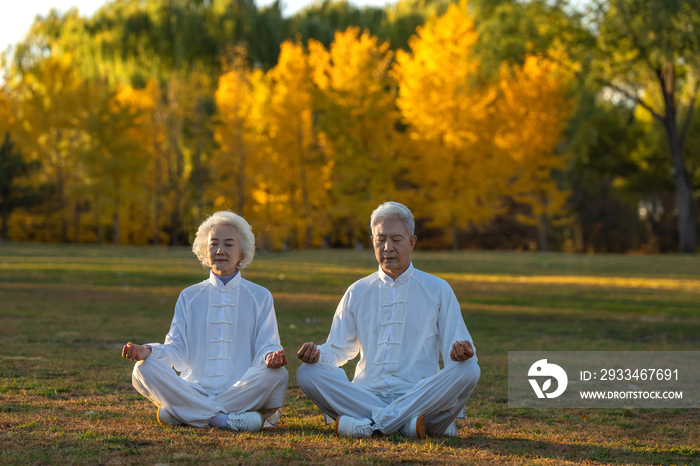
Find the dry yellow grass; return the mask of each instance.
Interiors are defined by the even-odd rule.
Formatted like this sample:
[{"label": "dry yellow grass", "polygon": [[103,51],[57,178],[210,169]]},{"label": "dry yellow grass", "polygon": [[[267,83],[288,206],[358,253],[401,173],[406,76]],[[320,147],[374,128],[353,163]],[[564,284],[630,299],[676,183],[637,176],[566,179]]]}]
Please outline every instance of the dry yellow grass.
[{"label": "dry yellow grass", "polygon": [[[438,437],[419,442],[393,435],[361,440],[335,439],[316,408],[299,391],[293,376],[300,363],[292,357],[288,367],[291,377],[282,420],[276,428],[251,435],[208,429],[162,427],[155,421],[155,407],[138,395],[130,384],[131,363],[118,357],[124,341],[159,341],[168,329],[176,296],[183,287],[206,276],[186,249],[85,248],[14,245],[0,247],[0,464],[316,464],[339,465],[370,464],[631,464],[700,464],[700,422],[697,410],[528,410],[507,408],[507,350],[635,349],[696,350],[700,347],[700,291],[695,285],[700,277],[700,261],[682,263],[683,276],[652,276],[629,257],[601,258],[605,269],[585,274],[571,266],[580,256],[546,256],[549,263],[569,268],[562,274],[541,275],[542,256],[529,255],[417,253],[416,265],[447,278],[456,290],[479,352],[482,377],[455,438]],[[273,291],[283,344],[290,355],[306,340],[323,341],[335,306],[346,286],[373,268],[371,255],[343,251],[263,255],[243,274]],[[664,268],[676,257],[656,257]],[[43,267],[27,267],[38,258]],[[637,277],[627,270],[643,269]]]}]

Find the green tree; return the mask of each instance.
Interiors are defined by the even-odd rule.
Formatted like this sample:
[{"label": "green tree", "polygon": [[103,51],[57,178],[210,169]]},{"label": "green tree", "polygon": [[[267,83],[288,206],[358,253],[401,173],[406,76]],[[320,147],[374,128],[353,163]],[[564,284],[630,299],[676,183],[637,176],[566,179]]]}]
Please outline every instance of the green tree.
[{"label": "green tree", "polygon": [[245,46],[253,63],[268,68],[274,65],[279,51],[279,45],[287,36],[286,25],[277,3],[259,11],[253,0],[122,0],[105,3],[91,18],[80,17],[76,8],[62,14],[53,9],[45,16],[37,18],[26,39],[15,48],[15,63],[26,63],[41,60],[48,52],[61,55],[69,53],[75,56],[76,63],[85,77],[98,77],[111,83],[132,84],[145,82],[149,77],[156,77],[162,81],[166,81],[171,72],[177,70],[187,72],[197,69],[208,74],[217,74],[220,70],[219,58],[231,46]]},{"label": "green tree", "polygon": [[[566,174],[567,183],[572,191],[568,206],[577,214],[572,224],[572,248],[580,252],[612,252],[623,253],[629,250],[640,250],[648,240],[637,212],[639,200],[657,190],[660,181],[656,172],[648,176],[644,174],[645,161],[640,161],[636,155],[638,148],[644,141],[644,130],[635,121],[634,112],[628,107],[598,100],[595,92],[587,92],[580,98],[578,110],[566,132],[567,147],[566,151],[569,156],[569,164]],[[654,185],[649,186],[649,181],[655,181]]]},{"label": "green tree", "polygon": [[598,31],[595,55],[594,73],[600,83],[649,112],[662,126],[666,134],[677,195],[679,245],[682,253],[694,253],[696,245],[693,188],[684,151],[700,86],[700,0],[600,0],[593,2],[596,9],[590,10],[591,18]]}]

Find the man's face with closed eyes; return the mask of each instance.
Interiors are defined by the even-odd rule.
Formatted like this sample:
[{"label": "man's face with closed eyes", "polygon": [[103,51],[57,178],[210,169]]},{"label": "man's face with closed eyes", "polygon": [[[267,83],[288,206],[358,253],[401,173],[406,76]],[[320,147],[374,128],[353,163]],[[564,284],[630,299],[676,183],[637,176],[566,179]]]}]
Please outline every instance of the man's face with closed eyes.
[{"label": "man's face with closed eyes", "polygon": [[409,267],[410,261],[410,254],[413,250],[416,242],[416,236],[410,236],[403,222],[399,219],[380,219],[376,224],[372,233],[372,242],[376,258],[380,266],[385,273],[393,279],[397,278]]}]

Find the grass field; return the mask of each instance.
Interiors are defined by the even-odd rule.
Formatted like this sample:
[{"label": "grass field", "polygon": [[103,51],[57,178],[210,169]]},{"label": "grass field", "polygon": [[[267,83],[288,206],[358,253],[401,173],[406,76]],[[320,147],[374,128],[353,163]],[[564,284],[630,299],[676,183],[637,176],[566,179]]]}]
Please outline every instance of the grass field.
[{"label": "grass field", "polygon": [[[290,356],[290,381],[282,421],[275,429],[255,434],[239,434],[211,429],[158,426],[154,406],[131,388],[131,363],[119,357],[124,342],[162,341],[168,329],[177,295],[183,288],[208,276],[187,248],[85,247],[0,243],[0,464],[538,464],[700,464],[700,410],[531,410],[507,408],[507,351],[525,350],[696,350],[700,349],[700,257],[535,254],[496,252],[416,252],[412,257],[416,267],[447,279],[455,290],[478,351],[482,374],[456,438],[438,437],[419,442],[392,435],[360,440],[335,439],[315,406],[298,389],[294,375],[300,362]],[[311,251],[259,255],[243,276],[273,292],[282,342],[288,355],[293,356],[304,341],[324,342],[335,307],[347,285],[377,269],[371,251]]]}]

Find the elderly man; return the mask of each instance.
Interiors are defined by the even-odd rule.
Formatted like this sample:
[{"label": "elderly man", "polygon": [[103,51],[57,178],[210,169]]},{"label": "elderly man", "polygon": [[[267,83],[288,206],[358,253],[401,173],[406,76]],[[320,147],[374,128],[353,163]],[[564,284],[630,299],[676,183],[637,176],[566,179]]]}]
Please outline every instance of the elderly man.
[{"label": "elderly man", "polygon": [[[443,280],[414,268],[410,260],[416,241],[413,215],[407,207],[393,201],[379,206],[371,215],[372,242],[379,267],[378,271],[354,283],[347,291],[338,305],[326,343],[317,347],[314,343],[304,343],[297,356],[304,362],[297,372],[297,381],[301,389],[327,416],[335,420],[336,436],[367,437],[377,433],[399,433],[408,437],[423,438],[427,435],[457,435],[455,419],[463,414],[465,406],[479,379],[480,371],[471,338],[462,317],[459,304],[450,286]],[[351,383],[340,367],[359,353],[361,357]],[[443,354],[444,368],[439,369],[439,353]]]}]

